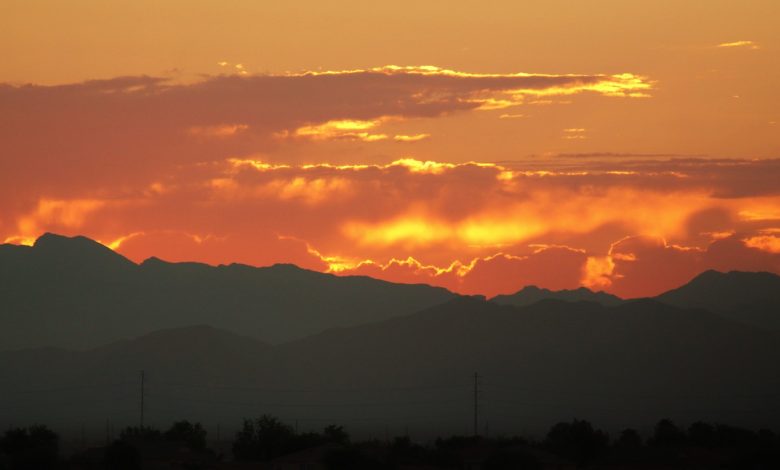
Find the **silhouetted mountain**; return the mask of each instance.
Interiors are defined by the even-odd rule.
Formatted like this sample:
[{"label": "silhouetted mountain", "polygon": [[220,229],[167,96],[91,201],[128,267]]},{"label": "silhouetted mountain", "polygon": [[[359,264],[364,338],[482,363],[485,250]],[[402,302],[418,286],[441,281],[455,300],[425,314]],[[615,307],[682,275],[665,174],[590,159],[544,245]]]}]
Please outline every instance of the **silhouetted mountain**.
[{"label": "silhouetted mountain", "polygon": [[747,425],[765,425],[778,422],[780,335],[699,310],[685,310],[650,300],[630,301],[612,308],[589,302],[541,301],[526,307],[504,306],[464,296],[413,314],[365,325],[336,329],[273,347],[212,328],[198,327],[161,332],[83,352],[43,349],[0,353],[0,415],[16,423],[44,421],[62,426],[83,423],[133,423],[137,420],[140,370],[146,370],[147,420],[151,423],[187,418],[207,423],[239,424],[241,418],[270,413],[306,426],[318,427],[323,421],[346,423],[354,430],[399,432],[407,425],[416,433],[464,432],[471,425],[473,372],[481,373],[481,426],[488,420],[493,433],[543,429],[552,421],[583,417],[616,429],[630,423],[651,425],[662,415],[683,423],[704,419]]},{"label": "silhouetted mountain", "polygon": [[[129,357],[137,358],[142,357],[146,358],[144,362],[157,361],[163,357],[167,358],[163,362],[170,360],[181,361],[178,366],[187,366],[188,362],[200,367],[211,358],[222,356],[219,361],[221,367],[225,362],[225,355],[236,356],[246,355],[255,356],[267,352],[271,346],[251,338],[234,334],[229,332],[204,325],[197,325],[188,327],[160,330],[132,340],[124,340],[94,349],[95,352],[116,358]],[[216,350],[219,354],[215,355]]]},{"label": "silhouetted mountain", "polygon": [[774,330],[780,330],[780,276],[766,272],[739,272],[735,271],[724,273],[710,270],[701,274],[685,285],[660,295],[656,299],[667,304],[687,308],[702,308],[739,321]]},{"label": "silhouetted mountain", "polygon": [[200,324],[221,328],[271,342],[283,341],[319,332],[328,328],[355,325],[413,312],[445,301],[455,296],[447,290],[428,286],[395,284],[366,277],[341,277],[302,269],[292,265],[277,265],[261,268],[237,264],[214,266],[196,263],[169,263],[152,257],[139,266],[100,244],[83,237],[69,238],[46,233],[32,247],[0,245],[0,349],[46,346],[77,348],[91,347],[161,329]]},{"label": "silhouetted mountain", "polygon": [[584,287],[570,290],[566,290],[552,291],[548,289],[531,285],[525,287],[516,293],[507,295],[498,295],[489,300],[498,304],[505,305],[523,306],[530,305],[539,301],[544,300],[551,299],[570,302],[587,301],[595,302],[607,306],[612,306],[620,304],[623,300],[616,296],[601,291],[597,292],[592,291]]},{"label": "silhouetted mountain", "polygon": [[116,253],[109,248],[84,236],[66,237],[50,233],[46,233],[37,239],[33,246],[32,254],[43,264],[57,264],[64,268],[76,269],[82,267],[97,269],[102,268],[110,272],[114,270],[129,269],[135,265],[131,261]]}]

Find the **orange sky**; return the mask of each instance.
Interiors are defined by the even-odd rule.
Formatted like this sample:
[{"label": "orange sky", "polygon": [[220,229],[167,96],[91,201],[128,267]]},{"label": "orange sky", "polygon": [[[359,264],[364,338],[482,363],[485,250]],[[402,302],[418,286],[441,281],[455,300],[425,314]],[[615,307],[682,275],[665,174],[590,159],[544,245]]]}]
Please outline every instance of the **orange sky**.
[{"label": "orange sky", "polygon": [[506,294],[530,283],[556,289],[585,285],[627,296],[651,295],[683,283],[705,268],[780,271],[780,60],[779,3],[775,1],[519,2],[285,2],[284,6],[252,1],[5,1],[0,9],[0,215],[0,242],[29,243],[45,231],[92,236],[138,262],[153,254],[164,259],[263,265],[282,261],[341,274],[364,274],[400,282],[426,282],[469,293]]}]

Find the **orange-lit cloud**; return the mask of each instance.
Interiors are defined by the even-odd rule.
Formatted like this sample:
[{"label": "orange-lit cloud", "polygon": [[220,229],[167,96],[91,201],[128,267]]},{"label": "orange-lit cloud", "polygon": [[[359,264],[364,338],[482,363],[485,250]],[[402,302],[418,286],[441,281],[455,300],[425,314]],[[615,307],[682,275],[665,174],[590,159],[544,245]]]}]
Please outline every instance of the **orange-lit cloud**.
[{"label": "orange-lit cloud", "polygon": [[[234,73],[187,82],[151,77],[127,77],[55,86],[0,86],[0,240],[26,244],[45,231],[88,235],[138,261],[153,255],[174,261],[239,262],[258,265],[285,262],[340,274],[365,274],[402,282],[428,282],[463,292],[493,295],[514,291],[529,283],[557,289],[585,285],[627,295],[647,295],[706,267],[778,270],[775,236],[780,216],[780,160],[694,158],[657,152],[599,154],[582,147],[611,132],[563,106],[539,106],[530,116],[514,108],[545,102],[638,109],[655,99],[612,99],[648,97],[656,82],[637,74],[585,74],[471,73],[430,66],[390,66],[355,70],[252,75],[227,60],[221,67]],[[553,150],[532,157],[522,153],[527,140],[540,138]]]},{"label": "orange-lit cloud", "polygon": [[[25,85],[0,85],[0,106],[3,110],[0,143],[3,160],[0,176],[0,196],[6,198],[11,194],[28,207],[41,197],[57,198],[72,197],[71,188],[138,187],[182,171],[195,171],[230,157],[244,157],[258,153],[274,155],[274,164],[295,154],[293,147],[312,140],[347,145],[346,141],[382,143],[418,141],[427,138],[428,132],[393,131],[384,128],[400,121],[441,118],[486,108],[489,103],[506,102],[521,106],[526,96],[584,95],[633,97],[651,91],[652,81],[632,74],[500,74],[468,73],[428,66],[418,67],[388,67],[360,70],[270,75],[234,75],[205,77],[193,82],[179,82],[161,77],[137,76],[53,86]],[[319,163],[320,158],[295,156],[296,162]],[[24,180],[23,191],[17,186]]]},{"label": "orange-lit cloud", "polygon": [[587,138],[587,129],[583,128],[567,128],[563,130],[563,138],[570,140],[578,140]]},{"label": "orange-lit cloud", "polygon": [[396,135],[392,138],[396,141],[403,142],[415,142],[427,139],[430,137],[430,134],[424,133],[409,135]]},{"label": "orange-lit cloud", "polygon": [[40,234],[48,230],[72,230],[82,228],[89,215],[105,206],[108,202],[94,199],[53,200],[55,199],[40,198],[34,210],[17,218],[15,234],[6,237],[5,242],[10,243],[17,242],[28,245]]},{"label": "orange-lit cloud", "polygon": [[244,124],[221,124],[223,125],[205,126],[194,126],[188,129],[188,131],[191,135],[218,138],[225,138],[230,137],[247,130],[249,126]]},{"label": "orange-lit cloud", "polygon": [[380,121],[376,120],[361,121],[359,120],[332,120],[321,124],[302,126],[294,131],[293,136],[315,139],[349,139],[360,140],[368,142],[383,140],[387,139],[388,135],[371,133],[370,131],[379,125]]},{"label": "orange-lit cloud", "polygon": [[405,158],[385,164],[271,164],[258,159],[229,158],[218,165],[209,165],[133,192],[95,193],[93,198],[42,199],[29,210],[19,213],[0,235],[8,242],[25,243],[46,230],[90,235],[138,261],[153,255],[172,260],[199,260],[214,263],[242,262],[250,264],[293,262],[309,268],[342,274],[364,274],[401,282],[425,282],[468,293],[494,294],[511,292],[531,283],[551,288],[571,288],[583,285],[627,296],[650,295],[682,283],[703,269],[761,269],[779,272],[774,209],[780,206],[780,189],[770,182],[777,173],[778,161],[661,160],[585,161],[564,158],[546,163],[446,163]]},{"label": "orange-lit cloud", "polygon": [[718,48],[744,48],[751,49],[755,50],[761,48],[758,44],[751,40],[738,40],[740,41],[725,42],[717,45]]},{"label": "orange-lit cloud", "polygon": [[[435,81],[440,88],[452,90],[459,87],[475,93],[470,99],[485,109],[498,109],[516,104],[524,96],[542,96],[569,95],[589,91],[609,96],[636,97],[647,97],[653,85],[647,78],[630,73],[608,75],[544,74],[516,73],[504,74],[463,72],[429,65],[421,66],[403,66],[390,65],[381,67],[343,71],[325,71],[307,72],[293,76],[336,76],[348,74],[357,75],[369,74],[391,76],[412,76],[427,77]],[[484,91],[503,92],[505,95],[492,96],[483,94]],[[467,85],[467,81],[481,83],[483,87],[472,87]]]},{"label": "orange-lit cloud", "polygon": [[500,115],[499,116],[500,119],[519,119],[527,117],[525,114],[513,113],[505,113]]},{"label": "orange-lit cloud", "polygon": [[780,237],[773,235],[756,235],[743,240],[746,246],[766,251],[771,253],[780,254]]}]

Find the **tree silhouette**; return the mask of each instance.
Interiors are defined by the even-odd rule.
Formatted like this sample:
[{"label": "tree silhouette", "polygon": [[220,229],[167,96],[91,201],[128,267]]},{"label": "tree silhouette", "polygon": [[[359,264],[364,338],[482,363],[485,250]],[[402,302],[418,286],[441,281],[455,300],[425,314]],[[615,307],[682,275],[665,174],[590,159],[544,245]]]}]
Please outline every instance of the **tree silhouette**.
[{"label": "tree silhouette", "polygon": [[176,422],[164,433],[163,437],[169,441],[177,441],[184,442],[190,448],[194,450],[203,450],[206,446],[206,439],[207,433],[200,423],[192,423],[186,420]]},{"label": "tree silhouette", "polygon": [[608,435],[600,430],[595,430],[587,420],[575,420],[570,423],[559,423],[553,426],[549,432],[544,444],[553,452],[571,459],[581,465],[587,464],[604,455],[608,447],[609,439]]},{"label": "tree silhouette", "polygon": [[730,425],[719,424],[715,426],[716,443],[720,447],[743,447],[755,444],[758,440],[758,435],[753,431]]},{"label": "tree silhouette", "polygon": [[323,463],[328,470],[381,470],[388,469],[388,465],[381,463],[367,455],[359,449],[354,447],[348,447],[341,449],[336,449],[331,451],[325,455]]},{"label": "tree silhouette", "polygon": [[244,420],[243,427],[237,434],[233,446],[233,453],[237,460],[265,461],[287,453],[293,448],[294,430],[271,415],[264,415],[255,420]]},{"label": "tree silhouette", "polygon": [[689,442],[693,445],[703,447],[712,447],[716,445],[716,440],[715,427],[707,423],[700,421],[691,424],[688,430],[688,436]]},{"label": "tree silhouette", "polygon": [[635,429],[629,428],[623,430],[614,444],[616,448],[622,451],[634,451],[642,447],[642,439],[638,432]]},{"label": "tree silhouette", "polygon": [[162,440],[162,433],[157,429],[146,426],[138,427],[128,426],[120,432],[119,440],[127,442],[156,442]]},{"label": "tree silhouette", "polygon": [[543,468],[542,464],[532,455],[523,452],[511,451],[500,451],[487,459],[482,467],[486,470],[535,470]]},{"label": "tree silhouette", "polygon": [[141,468],[141,455],[139,450],[133,445],[123,440],[117,440],[107,447],[104,459],[106,468],[121,470],[135,470]]},{"label": "tree silhouette", "polygon": [[669,419],[662,419],[655,425],[653,437],[649,440],[649,444],[658,447],[679,447],[685,444],[686,438],[685,433]]},{"label": "tree silhouette", "polygon": [[323,430],[323,439],[328,442],[345,445],[348,444],[350,439],[349,436],[342,426],[332,425],[327,425]]},{"label": "tree silhouette", "polygon": [[0,449],[8,458],[10,469],[28,470],[50,468],[56,466],[58,460],[59,446],[59,435],[42,425],[35,425],[28,428],[17,428],[8,430],[0,440]]},{"label": "tree silhouette", "polygon": [[412,442],[408,436],[404,436],[400,437],[396,437],[391,444],[389,449],[390,459],[396,466],[403,464],[409,464],[426,462],[428,455],[425,449],[421,446]]}]

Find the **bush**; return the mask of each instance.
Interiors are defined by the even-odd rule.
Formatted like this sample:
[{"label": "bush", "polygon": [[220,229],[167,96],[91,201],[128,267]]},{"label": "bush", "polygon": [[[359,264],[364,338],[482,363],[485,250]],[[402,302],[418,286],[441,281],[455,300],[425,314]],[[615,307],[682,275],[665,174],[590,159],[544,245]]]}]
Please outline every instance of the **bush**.
[{"label": "bush", "polygon": [[17,428],[6,431],[0,442],[0,451],[6,455],[8,467],[12,469],[31,470],[35,469],[52,468],[57,466],[59,450],[59,436],[45,426],[36,425],[28,428]]}]

